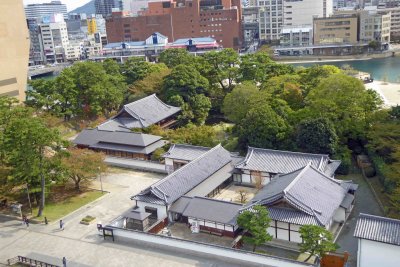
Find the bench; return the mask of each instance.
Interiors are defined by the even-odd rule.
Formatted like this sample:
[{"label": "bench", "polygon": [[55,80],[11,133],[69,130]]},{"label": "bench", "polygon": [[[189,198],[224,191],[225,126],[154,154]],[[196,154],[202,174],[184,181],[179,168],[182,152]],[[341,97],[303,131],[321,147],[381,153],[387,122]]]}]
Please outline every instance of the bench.
[{"label": "bench", "polygon": [[218,232],[210,232],[211,235],[221,236],[220,237],[222,236],[222,233]]}]

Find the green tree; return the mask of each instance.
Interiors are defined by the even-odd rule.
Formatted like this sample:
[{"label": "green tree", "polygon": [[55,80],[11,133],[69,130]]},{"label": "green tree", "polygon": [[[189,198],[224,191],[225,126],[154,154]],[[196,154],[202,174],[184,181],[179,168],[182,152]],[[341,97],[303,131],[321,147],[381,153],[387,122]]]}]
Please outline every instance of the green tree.
[{"label": "green tree", "polygon": [[341,71],[338,67],[330,65],[314,65],[308,68],[300,68],[298,72],[297,72],[300,77],[300,82],[302,86],[302,90],[305,97],[307,95],[309,91],[316,87],[317,87],[321,80],[322,79],[327,78],[332,75],[341,73]]},{"label": "green tree", "polygon": [[204,123],[208,116],[211,107],[211,103],[210,99],[203,94],[198,94],[191,97],[189,97],[189,104],[193,113],[193,118],[194,118],[193,122],[200,125]]},{"label": "green tree", "polygon": [[320,226],[312,225],[302,225],[299,230],[300,235],[303,240],[303,242],[299,244],[300,248],[300,252],[304,253],[307,252],[310,254],[305,260],[306,263],[312,256],[316,256],[320,258],[328,252],[333,252],[337,250],[338,246],[333,241],[333,236],[331,232]]},{"label": "green tree", "polygon": [[221,87],[225,92],[230,92],[232,89],[239,76],[239,67],[240,61],[238,53],[232,49],[224,49],[221,51],[214,51],[204,54],[204,60],[209,64],[207,69],[205,67],[205,73],[202,74],[209,80],[210,84],[217,85]]},{"label": "green tree", "polygon": [[337,134],[345,141],[349,138],[355,138],[365,135],[365,131],[369,125],[369,118],[373,112],[379,108],[380,102],[376,97],[371,97],[372,93],[364,89],[364,85],[358,79],[341,74],[334,74],[326,78],[322,79],[318,86],[312,90],[310,92],[306,99],[313,114],[322,117],[328,118],[335,126]]},{"label": "green tree", "polygon": [[238,124],[235,130],[238,134],[239,138],[239,143],[242,148],[246,147],[248,145],[263,148],[270,148],[277,149],[284,148],[286,145],[285,141],[291,132],[291,129],[287,121],[275,112],[270,105],[266,104],[257,105],[250,109],[243,120]]},{"label": "green tree", "polygon": [[77,104],[78,90],[75,86],[74,78],[72,70],[69,68],[65,68],[55,80],[55,90],[56,94],[54,98],[56,101],[53,102],[54,107],[49,110],[52,114],[58,116],[63,117],[65,121],[70,120],[73,115],[76,114]]},{"label": "green tree", "polygon": [[6,155],[7,163],[11,168],[11,176],[14,184],[29,184],[31,188],[40,188],[40,194],[35,194],[38,203],[40,198],[38,216],[41,216],[45,206],[45,195],[46,183],[55,178],[56,174],[59,169],[59,161],[53,160],[53,156],[60,147],[60,137],[58,132],[52,129],[49,129],[41,119],[37,117],[18,117],[12,119],[4,133],[4,148],[8,151]]},{"label": "green tree", "polygon": [[80,191],[81,183],[89,180],[94,178],[101,173],[106,171],[107,166],[104,162],[105,157],[104,154],[92,151],[93,150],[74,148],[70,148],[67,152],[66,156],[62,158],[62,166],[66,176],[70,178],[74,183],[76,191]]},{"label": "green tree", "polygon": [[27,90],[26,95],[26,105],[32,107],[36,109],[44,109],[50,111],[52,110],[56,100],[56,94],[55,81],[53,80],[38,79],[29,81],[29,85],[32,87],[31,90]]},{"label": "green tree", "polygon": [[241,213],[237,218],[237,222],[240,227],[244,229],[245,233],[243,237],[244,242],[253,245],[253,253],[256,249],[256,247],[265,243],[272,240],[272,236],[267,232],[267,229],[270,225],[271,220],[268,211],[265,207],[258,205],[252,207],[252,210],[246,210]]},{"label": "green tree", "polygon": [[188,65],[193,63],[193,56],[192,56],[184,49],[167,49],[162,52],[159,57],[159,61],[163,63],[169,68],[173,68],[177,66],[182,64],[184,65]]},{"label": "green tree", "polygon": [[259,83],[263,83],[272,77],[282,75],[295,73],[293,66],[286,64],[279,64],[271,60],[269,56],[265,53],[259,52],[254,54],[248,54],[241,57],[240,70],[240,80],[250,80]]},{"label": "green tree", "polygon": [[251,107],[250,103],[253,98],[258,94],[259,90],[252,82],[247,81],[234,87],[232,91],[225,96],[223,104],[222,111],[227,118],[231,121],[237,123],[241,121],[246,115],[248,111]]},{"label": "green tree", "polygon": [[[155,93],[160,94],[162,90],[164,78],[172,72],[166,67],[155,72],[151,72],[145,76],[142,80],[137,81],[132,85],[131,85],[129,89],[129,93],[128,102],[131,102],[152,94]],[[162,63],[158,65],[163,65]]]},{"label": "green tree", "polygon": [[144,60],[145,59],[132,57],[133,58],[130,58],[122,65],[121,70],[122,68],[122,73],[126,78],[126,82],[130,85],[135,83],[135,82],[143,80],[146,76],[152,73],[157,73],[167,68],[164,64],[160,63],[161,64],[156,64],[144,61]]},{"label": "green tree", "polygon": [[338,143],[338,138],[336,134],[335,129],[331,122],[325,118],[317,118],[313,119],[308,119],[300,122],[297,128],[296,139],[297,144],[300,149],[305,152],[310,153],[328,154],[332,155],[335,154]]}]

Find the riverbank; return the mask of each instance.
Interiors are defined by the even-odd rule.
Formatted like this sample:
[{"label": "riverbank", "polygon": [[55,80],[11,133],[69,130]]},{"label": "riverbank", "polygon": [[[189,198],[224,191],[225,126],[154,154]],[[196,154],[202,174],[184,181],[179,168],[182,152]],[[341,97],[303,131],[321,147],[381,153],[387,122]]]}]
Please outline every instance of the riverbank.
[{"label": "riverbank", "polygon": [[380,95],[384,102],[384,106],[389,107],[393,106],[400,105],[400,83],[392,83],[376,80],[375,81],[371,83],[365,84],[366,89],[372,89],[374,90]]},{"label": "riverbank", "polygon": [[285,64],[291,64],[314,63],[322,63],[333,62],[356,61],[361,61],[366,60],[386,58],[395,56],[400,56],[399,51],[388,50],[382,53],[371,53],[359,55],[334,56],[315,56],[311,55],[305,56],[285,56],[273,57],[274,60],[280,63]]}]

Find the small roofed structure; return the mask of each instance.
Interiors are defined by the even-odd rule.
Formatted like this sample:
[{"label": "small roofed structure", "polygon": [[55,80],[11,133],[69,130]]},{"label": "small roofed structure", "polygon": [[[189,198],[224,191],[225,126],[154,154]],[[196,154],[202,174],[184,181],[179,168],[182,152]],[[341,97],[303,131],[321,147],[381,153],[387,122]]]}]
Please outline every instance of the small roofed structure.
[{"label": "small roofed structure", "polygon": [[140,210],[134,209],[130,209],[124,213],[120,216],[111,222],[110,225],[121,228],[126,229],[137,230],[142,231],[146,231],[149,227],[151,223],[150,220],[151,213],[143,212],[138,211]]},{"label": "small roofed structure", "polygon": [[316,168],[310,163],[305,167],[286,174],[281,174],[276,177],[256,195],[244,209],[250,209],[255,205],[262,205],[267,207],[270,212],[270,216],[273,222],[267,231],[275,238],[295,242],[302,242],[298,231],[301,225],[313,224],[321,226],[331,231],[340,224],[344,223],[353,208],[354,202],[354,195],[349,193],[349,184],[332,178]]},{"label": "small roofed structure", "polygon": [[323,172],[328,176],[333,177],[336,170],[339,166],[341,162],[338,160],[331,160],[328,155],[320,154],[315,154],[296,152],[275,150],[249,147],[247,154],[244,160],[235,166],[239,171],[234,177],[234,181],[237,183],[252,184],[256,183],[256,180],[261,178],[264,184],[269,183],[274,176],[278,174],[283,174],[292,172],[306,166],[309,162],[315,168]]},{"label": "small roofed structure", "polygon": [[109,120],[98,126],[98,130],[117,131],[130,131],[135,128],[145,128],[155,124],[159,125],[164,128],[167,128],[173,125],[176,121],[173,116],[180,112],[181,108],[168,105],[163,102],[154,94],[128,104],[124,105],[117,115],[113,117]]},{"label": "small roofed structure", "polygon": [[88,148],[97,151],[103,152],[107,155],[128,158],[146,160],[150,159],[151,154],[158,148],[165,146],[165,141],[159,136],[132,132],[118,131],[103,131],[96,129],[85,129],[77,136],[73,142],[80,148]]},{"label": "small roofed structure", "polygon": [[225,236],[235,237],[238,231],[239,226],[237,224],[236,219],[239,211],[242,207],[241,204],[219,200],[202,197],[194,197],[189,202],[181,215],[188,220],[186,221],[191,225],[195,224],[199,225],[201,231],[204,231]]},{"label": "small roofed structure", "polygon": [[153,213],[159,220],[168,217],[168,210],[171,206],[176,201],[185,195],[190,197],[199,196],[206,196],[212,192],[231,178],[233,169],[231,154],[219,144],[202,155],[166,177],[147,188],[138,194],[131,197],[132,200],[136,200],[136,204],[141,210]]},{"label": "small roofed structure", "polygon": [[358,244],[357,267],[373,267],[377,266],[394,267],[399,266],[400,258],[400,220],[378,216],[360,213],[356,226],[354,234],[354,237],[358,238]]},{"label": "small roofed structure", "polygon": [[168,173],[171,173],[176,170],[193,160],[199,157],[211,149],[211,148],[207,147],[197,146],[182,144],[173,144],[167,152],[162,156],[165,160],[165,166]]}]

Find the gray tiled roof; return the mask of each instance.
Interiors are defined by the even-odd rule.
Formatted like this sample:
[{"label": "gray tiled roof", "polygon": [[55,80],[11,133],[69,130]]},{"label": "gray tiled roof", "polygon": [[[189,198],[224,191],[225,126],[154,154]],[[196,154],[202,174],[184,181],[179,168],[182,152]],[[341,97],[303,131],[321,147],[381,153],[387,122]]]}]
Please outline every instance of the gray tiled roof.
[{"label": "gray tiled roof", "polygon": [[183,212],[186,208],[189,203],[192,199],[192,197],[184,196],[178,199],[178,200],[173,203],[169,209],[169,211],[182,214]]},{"label": "gray tiled roof", "polygon": [[306,214],[307,213],[297,211],[292,209],[285,208],[269,207],[268,209],[269,213],[269,217],[273,220],[289,223],[301,225],[320,225],[317,221],[314,216]]},{"label": "gray tiled roof", "polygon": [[377,216],[366,214],[361,213],[357,222],[356,228],[354,234],[355,237],[381,242],[394,245],[400,246],[400,220]]},{"label": "gray tiled roof", "polygon": [[173,144],[168,151],[163,156],[164,158],[168,158],[180,160],[191,161],[195,159],[211,149],[211,148],[207,147],[197,146],[182,144]]},{"label": "gray tiled roof", "polygon": [[169,175],[136,195],[131,197],[131,199],[139,200],[145,202],[171,204],[212,175],[226,165],[231,163],[232,160],[229,152],[220,145],[218,145],[207,152]]},{"label": "gray tiled roof", "polygon": [[99,128],[101,130],[116,130],[136,128],[145,128],[153,124],[155,124],[177,113],[181,110],[179,107],[175,107],[168,105],[163,102],[154,94],[143,98],[134,102],[125,105],[119,113],[114,117],[108,121],[100,125]]},{"label": "gray tiled roof", "polygon": [[243,208],[241,204],[219,200],[201,197],[194,197],[189,203],[186,208],[183,212],[183,216],[191,217],[208,221],[215,222],[223,224],[236,225],[236,218],[240,209]]},{"label": "gray tiled roof", "polygon": [[124,213],[123,214],[122,216],[126,218],[131,218],[133,219],[142,221],[147,218],[152,214],[150,213],[145,212],[141,212],[138,210],[134,210],[130,209]]},{"label": "gray tiled roof", "polygon": [[347,192],[341,185],[340,181],[331,178],[315,168],[310,163],[306,167],[284,175],[279,175],[275,178],[258,193],[253,199],[248,207],[257,204],[265,205],[272,207],[279,200],[283,200],[299,211],[314,217],[320,225],[327,225],[333,216],[336,210],[341,204],[346,196]]},{"label": "gray tiled roof", "polygon": [[236,165],[237,168],[242,169],[260,171],[278,174],[282,174],[292,172],[306,166],[311,161],[311,165],[320,170],[326,172],[327,175],[332,176],[340,164],[340,161],[334,161],[330,160],[328,155],[320,154],[315,154],[296,152],[275,150],[249,147],[246,157],[243,161]]},{"label": "gray tiled roof", "polygon": [[159,147],[161,147],[164,145],[164,141],[162,141],[160,136],[138,133],[130,132],[108,131],[102,131],[97,129],[85,129],[77,136],[73,142],[78,145],[89,146],[87,147],[94,148],[111,149],[113,150],[130,152],[137,153],[143,153],[148,154],[152,152]]},{"label": "gray tiled roof", "polygon": [[354,195],[347,193],[341,204],[341,208],[342,207],[346,209],[350,208],[351,204],[352,204],[355,197],[354,196]]}]

